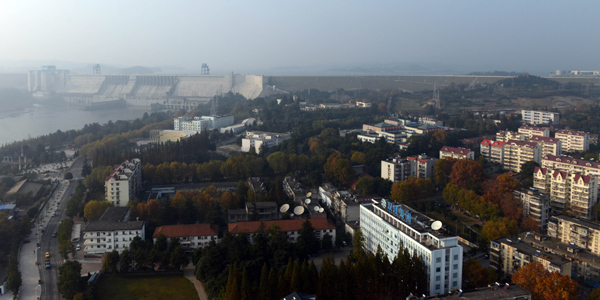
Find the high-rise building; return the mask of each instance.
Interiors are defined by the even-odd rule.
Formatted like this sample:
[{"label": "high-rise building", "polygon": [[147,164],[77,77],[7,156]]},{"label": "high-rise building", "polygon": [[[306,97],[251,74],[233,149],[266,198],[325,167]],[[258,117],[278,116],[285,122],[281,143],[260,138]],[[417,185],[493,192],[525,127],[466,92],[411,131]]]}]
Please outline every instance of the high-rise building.
[{"label": "high-rise building", "polygon": [[396,157],[381,161],[381,177],[392,182],[405,181],[410,177],[425,178],[432,178],[435,164],[438,159],[429,157],[424,154],[414,157],[409,156],[405,158]]},{"label": "high-rise building", "polygon": [[552,170],[536,167],[534,171],[534,187],[550,194],[550,204],[554,212],[560,212],[566,210],[578,217],[589,220],[592,216],[592,207],[598,202],[598,178],[593,176],[582,175],[578,173],[571,173],[566,171]]},{"label": "high-rise building", "polygon": [[504,152],[505,142],[497,141],[493,141],[485,139],[480,143],[480,154],[486,159],[492,162],[502,165],[504,164]]},{"label": "high-rise building", "polygon": [[549,195],[546,193],[542,193],[539,189],[533,188],[517,190],[516,189],[513,193],[515,197],[522,203],[523,212],[523,216],[526,217],[530,216],[539,224],[540,230],[546,230],[547,226],[548,219],[550,215],[550,208]]},{"label": "high-rise building", "polygon": [[541,156],[543,157],[548,154],[553,155],[561,155],[562,151],[562,141],[557,138],[538,136],[534,136],[530,138],[530,142],[534,142],[539,144],[541,148]]},{"label": "high-rise building", "polygon": [[513,140],[509,140],[504,147],[504,168],[516,172],[521,172],[521,166],[526,162],[531,161],[540,162],[541,154],[541,147],[537,143],[531,142]]},{"label": "high-rise building", "polygon": [[141,182],[142,182],[141,160],[136,158],[130,161],[128,160],[117,166],[105,180],[105,199],[117,207],[123,207],[127,206],[128,202],[134,199],[135,195],[140,191],[142,186]]},{"label": "high-rise building", "polygon": [[442,228],[441,222],[433,220],[404,205],[391,202],[384,199],[380,202],[374,201],[360,205],[360,223],[364,238],[364,245],[367,250],[373,253],[380,247],[390,260],[394,259],[404,247],[413,255],[421,257],[426,265],[427,280],[428,286],[428,295],[443,294],[461,288],[462,280],[463,248],[459,245],[457,236],[450,234]]}]

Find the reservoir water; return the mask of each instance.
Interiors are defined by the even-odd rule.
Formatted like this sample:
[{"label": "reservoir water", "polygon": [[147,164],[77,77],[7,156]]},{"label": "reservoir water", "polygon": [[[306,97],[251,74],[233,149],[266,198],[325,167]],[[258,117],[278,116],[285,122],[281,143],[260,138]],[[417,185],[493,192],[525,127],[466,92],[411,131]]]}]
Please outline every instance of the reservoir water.
[{"label": "reservoir water", "polygon": [[79,106],[73,105],[66,103],[53,103],[51,104],[39,104],[20,110],[8,112],[0,111],[0,145],[48,134],[61,130],[63,131],[82,128],[85,124],[98,123],[102,124],[106,123],[110,120],[114,121],[121,120],[130,120],[142,117],[145,112],[151,113],[148,108],[139,106],[130,106],[106,109],[88,111]]}]

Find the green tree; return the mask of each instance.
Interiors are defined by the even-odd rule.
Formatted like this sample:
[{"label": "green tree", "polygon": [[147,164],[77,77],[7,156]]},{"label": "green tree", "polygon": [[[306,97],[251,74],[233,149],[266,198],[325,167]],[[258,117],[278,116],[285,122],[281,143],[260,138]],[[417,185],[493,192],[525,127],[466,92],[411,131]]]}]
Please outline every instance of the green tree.
[{"label": "green tree", "polygon": [[73,174],[71,172],[67,172],[65,173],[63,178],[66,180],[69,180],[73,179]]},{"label": "green tree", "polygon": [[354,234],[353,239],[353,248],[351,253],[350,254],[351,257],[356,261],[361,257],[365,256],[366,252],[364,246],[364,237],[360,228],[357,228]]},{"label": "green tree", "polygon": [[182,246],[178,246],[173,250],[172,255],[171,265],[177,269],[179,270],[184,268],[189,264],[189,260],[185,252],[181,247]]},{"label": "green tree", "polygon": [[77,261],[68,261],[59,267],[58,288],[59,291],[63,297],[69,300],[73,299],[75,295],[83,291],[81,281],[81,271],[82,265]]},{"label": "green tree", "polygon": [[119,262],[120,257],[118,251],[114,250],[105,255],[104,258],[102,266],[102,270],[108,273],[112,273],[114,274],[118,272],[118,268]]}]

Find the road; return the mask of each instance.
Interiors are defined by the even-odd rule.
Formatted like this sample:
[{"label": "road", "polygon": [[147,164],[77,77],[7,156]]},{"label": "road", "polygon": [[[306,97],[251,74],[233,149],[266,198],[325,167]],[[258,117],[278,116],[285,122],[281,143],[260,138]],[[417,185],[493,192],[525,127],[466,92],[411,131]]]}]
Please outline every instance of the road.
[{"label": "road", "polygon": [[[39,220],[36,224],[38,232],[38,242],[39,246],[37,253],[38,268],[40,273],[41,287],[41,300],[53,300],[62,299],[58,290],[57,284],[58,280],[58,268],[64,263],[64,259],[60,255],[58,249],[58,241],[56,237],[52,237],[53,233],[58,231],[58,227],[61,221],[68,218],[65,214],[67,203],[74,191],[78,181],[74,180],[80,178],[82,163],[82,158],[77,158],[66,172],[72,172],[76,179],[70,181],[65,180],[61,182],[48,202],[45,206],[44,210],[40,214]],[[45,253],[50,252],[50,258],[52,267],[49,269],[45,269]],[[39,231],[43,229],[43,233]]]}]

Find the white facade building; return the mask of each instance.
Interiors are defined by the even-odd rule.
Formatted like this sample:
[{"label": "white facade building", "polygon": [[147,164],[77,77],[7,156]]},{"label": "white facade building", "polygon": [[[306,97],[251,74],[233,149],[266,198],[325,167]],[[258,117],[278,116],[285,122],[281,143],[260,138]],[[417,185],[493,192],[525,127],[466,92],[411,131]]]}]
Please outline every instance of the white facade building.
[{"label": "white facade building", "polygon": [[484,139],[480,144],[480,154],[486,159],[492,162],[502,165],[504,164],[504,147],[506,143],[499,141],[495,141]]},{"label": "white facade building", "polygon": [[546,230],[549,217],[550,217],[550,207],[549,198],[547,193],[541,193],[539,189],[534,188],[530,188],[527,190],[515,190],[513,193],[515,197],[522,203],[524,217],[532,216],[539,225],[541,230]]},{"label": "white facade building", "polygon": [[443,147],[442,147],[439,153],[439,159],[449,158],[460,159],[465,159],[474,160],[474,153],[472,150],[463,148],[458,148],[446,146],[445,146]]},{"label": "white facade building", "polygon": [[234,124],[234,117],[231,115],[227,116],[210,116],[192,117],[179,117],[174,119],[174,130],[193,131],[191,132],[199,133],[206,130],[211,130],[220,128],[230,126]]},{"label": "white facade building", "polygon": [[444,294],[461,288],[462,280],[463,248],[459,245],[457,236],[449,235],[444,229],[434,230],[431,227],[433,220],[415,211],[404,205],[398,205],[385,199],[380,202],[374,201],[360,206],[360,223],[364,238],[364,247],[371,252],[375,254],[379,245],[389,259],[393,260],[401,249],[406,248],[414,256],[420,256],[426,265],[426,269],[429,295]]},{"label": "white facade building", "polygon": [[564,151],[569,152],[583,152],[589,150],[589,133],[571,130],[558,130],[555,134],[555,138],[562,140],[562,147]]},{"label": "white facade building", "polygon": [[83,249],[86,254],[103,254],[117,250],[120,254],[124,249],[128,248],[132,240],[138,235],[143,240],[145,240],[145,223],[141,221],[116,222],[112,221],[100,221],[91,221],[84,231],[84,240]]},{"label": "white facade building", "polygon": [[524,163],[530,161],[536,161],[539,165],[541,158],[541,146],[534,142],[530,142],[513,140],[509,140],[504,146],[504,162],[503,167],[508,170],[516,172],[521,172],[521,168]]},{"label": "white facade building", "polygon": [[540,124],[558,124],[560,120],[560,114],[556,112],[537,111],[529,110],[522,110],[522,119],[523,123],[526,123],[535,125]]},{"label": "white facade building", "polygon": [[187,224],[185,225],[168,225],[157,227],[154,232],[153,239],[155,243],[159,235],[164,235],[167,239],[167,243],[170,243],[171,238],[175,238],[178,239],[182,249],[188,252],[190,252],[198,248],[205,247],[212,240],[218,241],[218,228],[209,224]]},{"label": "white facade building", "polygon": [[256,154],[259,154],[262,147],[266,147],[267,148],[279,145],[284,141],[290,139],[291,137],[289,133],[276,133],[253,131],[247,131],[246,136],[242,141],[241,152],[249,152],[251,148],[255,149]]},{"label": "white facade building", "polygon": [[391,158],[381,161],[381,177],[392,182],[405,181],[410,177],[423,178],[433,178],[434,166],[438,159],[434,158],[431,158],[424,154],[415,157],[397,158]]},{"label": "white facade building", "polygon": [[545,127],[539,127],[523,125],[518,130],[518,132],[526,136],[525,140],[529,141],[533,136],[537,136],[548,137],[550,136],[550,132],[549,128]]},{"label": "white facade building", "polygon": [[561,140],[557,138],[537,136],[533,136],[530,140],[532,142],[538,143],[541,147],[541,153],[542,157],[549,154],[552,155],[561,155],[562,153],[562,142]]},{"label": "white facade building", "polygon": [[142,182],[141,160],[136,158],[130,161],[128,160],[117,166],[105,180],[105,199],[117,207],[123,207],[127,206],[128,202],[134,199],[135,195],[141,190]]}]

